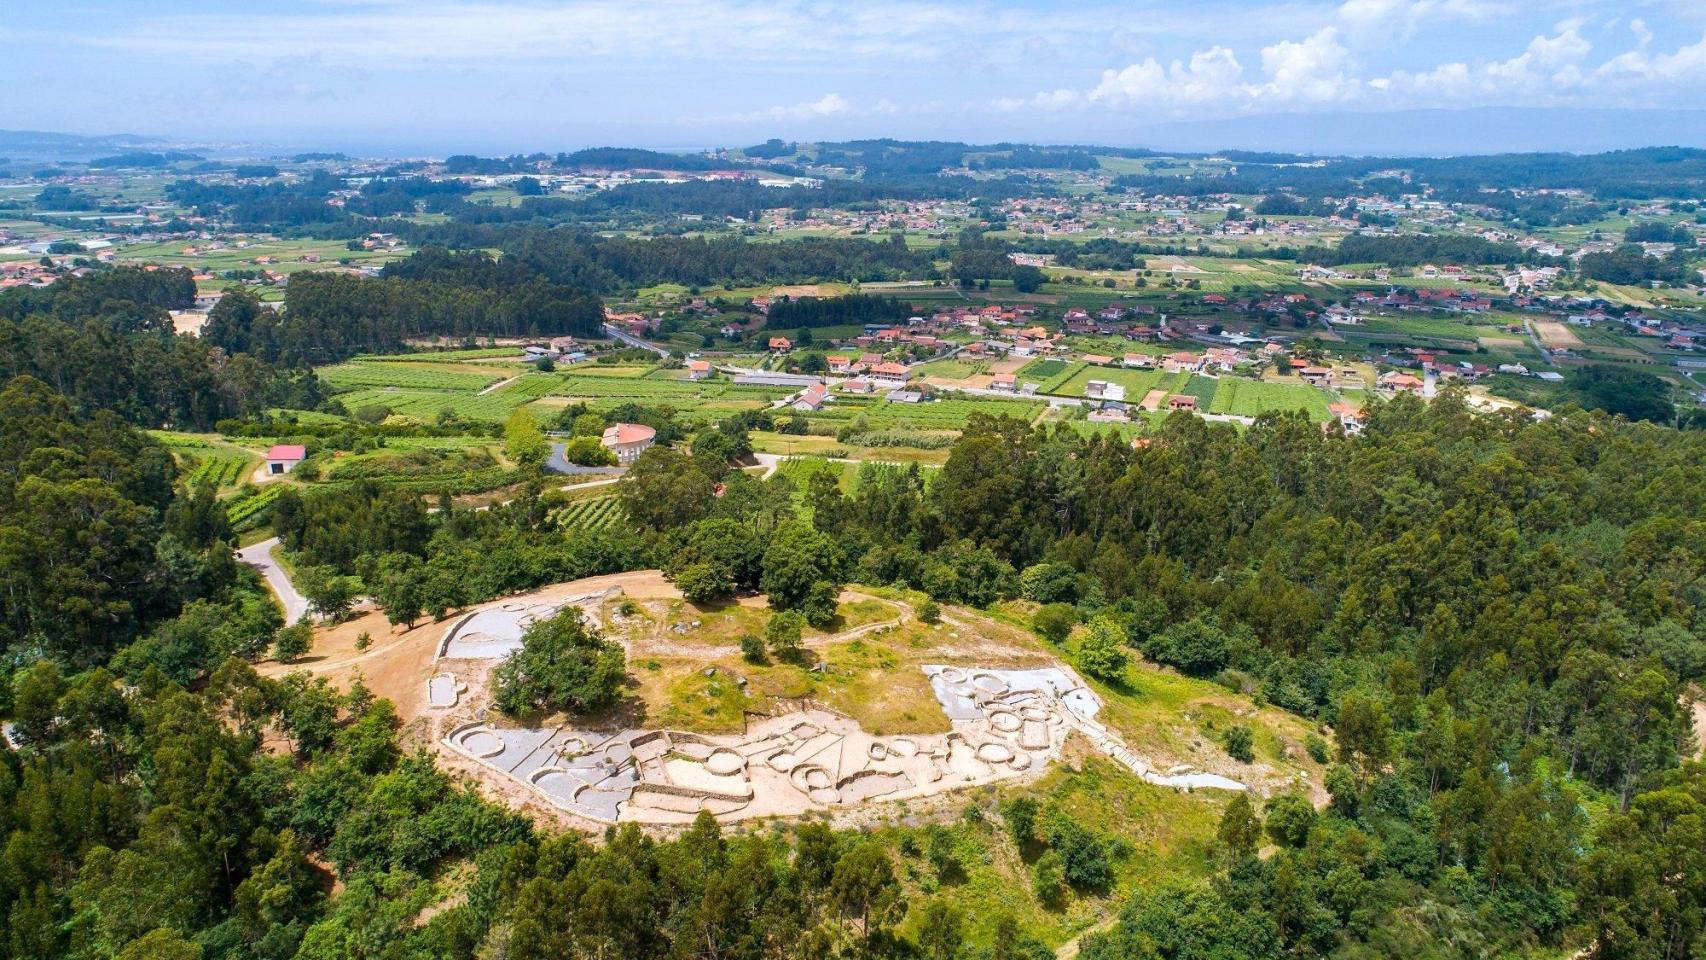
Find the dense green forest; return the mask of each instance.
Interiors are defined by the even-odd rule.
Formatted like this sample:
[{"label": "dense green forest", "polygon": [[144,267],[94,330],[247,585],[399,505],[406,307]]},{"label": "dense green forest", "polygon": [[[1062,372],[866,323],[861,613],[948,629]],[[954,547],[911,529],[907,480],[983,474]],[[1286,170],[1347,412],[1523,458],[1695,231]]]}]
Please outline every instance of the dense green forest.
[{"label": "dense green forest", "polygon": [[[1526,211],[1532,220],[1551,223],[1566,204],[1562,198],[1516,197],[1513,192],[1576,188],[1610,200],[1694,196],[1701,178],[1706,176],[1706,150],[1660,147],[1592,154],[1516,154],[1438,158],[1330,158],[1317,163],[1301,164],[1307,158],[1276,155],[1228,158],[1241,161],[1224,175],[1189,178],[1149,174],[1124,175],[1115,181],[1121,186],[1164,194],[1187,195],[1293,193],[1312,198],[1353,196],[1364,190],[1385,190],[1393,196],[1414,191],[1400,181],[1379,175],[1394,170],[1406,171],[1438,191],[1475,196],[1474,202],[1504,205],[1508,212]],[[1486,188],[1496,192],[1491,197],[1481,192]]]},{"label": "dense green forest", "polygon": [[1455,234],[1438,235],[1377,236],[1355,235],[1345,237],[1336,247],[1306,247],[1296,254],[1301,261],[1331,265],[1382,263],[1397,267],[1415,267],[1426,263],[1478,265],[1536,263],[1545,260],[1513,243],[1495,243],[1478,236]]},{"label": "dense green forest", "polygon": [[904,301],[891,298],[855,294],[841,297],[823,298],[805,297],[772,303],[767,314],[767,327],[785,330],[842,325],[855,325],[904,322],[912,313],[911,306]]},{"label": "dense green forest", "polygon": [[[26,375],[47,383],[82,413],[109,412],[141,425],[209,429],[222,419],[255,413],[270,406],[317,407],[323,396],[320,381],[309,371],[288,372],[247,352],[244,345],[174,336],[168,309],[187,307],[194,301],[194,285],[188,270],[124,268],[69,278],[43,288],[16,288],[0,294],[0,373],[9,378]],[[251,297],[234,295],[226,312],[242,309],[261,312]]]},{"label": "dense green forest", "polygon": [[453,254],[430,247],[391,268],[379,279],[310,271],[295,278],[287,290],[284,311],[269,310],[243,291],[225,297],[211,312],[201,338],[230,352],[241,352],[294,367],[335,362],[357,353],[402,349],[408,339],[426,336],[597,336],[604,316],[601,300],[584,290],[555,283],[517,262],[497,262],[481,253]]},{"label": "dense green forest", "polygon": [[[728,473],[722,461],[658,448],[642,457],[622,495],[632,517],[653,533],[636,551],[706,597],[754,587],[816,622],[844,580],[902,584],[963,605],[1023,596],[1074,617],[1110,617],[1144,656],[1331,724],[1339,742],[1326,811],[1283,797],[1258,810],[1236,802],[1220,834],[1226,872],[1207,887],[1163,888],[1133,902],[1117,928],[1086,943],[1089,957],[1284,957],[1290,955],[1469,957],[1590,944],[1604,957],[1687,957],[1699,949],[1702,895],[1684,876],[1698,865],[1706,773],[1679,765],[1692,750],[1683,692],[1706,675],[1699,605],[1706,589],[1706,450],[1700,437],[1578,412],[1546,421],[1472,413],[1451,393],[1427,407],[1411,398],[1379,406],[1364,437],[1346,438],[1290,416],[1264,416],[1246,433],[1177,415],[1144,447],[979,418],[931,484],[914,468],[865,466],[852,497],[827,478],[804,491],[805,514],[786,487]],[[294,505],[280,526],[312,557],[354,572],[388,563],[438,563],[469,517],[430,518],[325,495]],[[912,955],[899,942],[876,955]]]},{"label": "dense green forest", "polygon": [[874,281],[935,278],[931,251],[910,249],[899,234],[880,242],[857,238],[813,238],[773,243],[750,242],[740,238],[666,237],[645,238],[605,237],[577,231],[522,225],[423,224],[404,231],[412,242],[458,249],[498,249],[504,257],[528,266],[552,282],[608,293],[668,282],[689,285],[787,283],[838,280]]},{"label": "dense green forest", "polygon": [[[692,441],[646,452],[620,487],[630,526],[572,535],[558,528],[540,480],[500,507],[476,510],[363,481],[279,496],[272,518],[317,606],[370,592],[399,624],[533,586],[617,570],[659,567],[704,598],[756,588],[813,624],[827,621],[842,583],[892,584],[972,607],[1017,598],[1039,605],[1037,632],[1090,619],[1152,663],[1218,682],[1333,729],[1324,810],[1296,794],[1231,804],[1214,839],[1214,878],[1145,890],[1082,949],[1092,959],[1558,955],[1679,960],[1706,956],[1706,768],[1695,762],[1684,698],[1706,673],[1706,436],[1566,408],[1549,419],[1474,412],[1450,389],[1437,399],[1377,402],[1360,437],[1270,413],[1245,430],[1177,413],[1140,444],[976,415],[938,472],[866,463],[848,493],[827,473],[800,490],[730,469],[756,417],[690,424],[659,408],[612,411]],[[921,256],[893,243],[775,245],[696,240],[625,241],[505,226],[488,235],[505,257],[427,251],[374,279],[297,275],[282,316],[239,293],[225,297],[201,340],[171,337],[163,313],[190,294],[174,271],[118,271],[0,298],[0,655],[0,705],[17,746],[0,752],[0,957],[318,958],[843,957],[1002,960],[1050,955],[1000,916],[965,918],[904,882],[906,867],[878,837],[806,823],[725,836],[706,819],[674,841],[620,829],[599,842],[551,834],[465,790],[402,739],[391,704],[296,675],[263,679],[249,665],[288,633],[253,572],[231,561],[232,533],[211,489],[188,489],[167,450],[135,426],[257,416],[293,390],[292,406],[315,406],[313,381],[280,371],[427,332],[469,332],[497,323],[573,333],[598,320],[591,291],[665,275],[761,272],[802,253],[789,270],[916,266]],[[1096,828],[995,804],[974,814],[1001,824],[1017,855],[1062,867],[1066,886],[1093,895],[1103,852]],[[1575,386],[1584,397],[1621,388],[1591,379]],[[882,312],[884,300],[860,300],[833,309]]]}]

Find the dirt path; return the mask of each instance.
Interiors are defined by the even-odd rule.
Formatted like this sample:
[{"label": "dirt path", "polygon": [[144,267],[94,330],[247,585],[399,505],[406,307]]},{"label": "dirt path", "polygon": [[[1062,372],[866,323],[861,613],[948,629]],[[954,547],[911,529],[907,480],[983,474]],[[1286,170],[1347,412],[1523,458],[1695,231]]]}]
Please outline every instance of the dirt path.
[{"label": "dirt path", "polygon": [[1115,912],[1101,918],[1093,925],[1061,945],[1057,950],[1055,955],[1058,960],[1071,960],[1079,955],[1082,941],[1085,937],[1104,932],[1113,927],[1119,920],[1119,912]]},{"label": "dirt path", "polygon": [[493,384],[479,391],[476,395],[483,396],[492,393],[518,381],[522,375],[517,375]]},{"label": "dirt path", "polygon": [[[900,615],[892,619],[865,624],[836,633],[802,638],[801,646],[810,649],[846,642],[903,625],[912,619],[911,614],[899,603],[856,591],[849,590],[843,592],[838,599],[843,603],[872,600],[886,604],[896,609]],[[720,644],[677,644],[652,638],[639,645],[644,655],[695,658],[740,651],[738,643]]]},{"label": "dirt path", "polygon": [[[455,612],[441,621],[425,619],[406,631],[391,626],[380,611],[368,604],[358,607],[353,617],[339,624],[317,627],[310,654],[290,663],[264,662],[256,669],[265,676],[278,677],[296,671],[326,677],[345,690],[357,675],[378,696],[392,700],[406,724],[423,715],[425,686],[444,633],[467,612],[516,599],[509,596]],[[526,595],[542,602],[597,593],[619,586],[625,595],[637,599],[679,599],[680,592],[655,569],[595,577],[553,585]],[[361,635],[368,635],[370,646],[358,650]]]}]

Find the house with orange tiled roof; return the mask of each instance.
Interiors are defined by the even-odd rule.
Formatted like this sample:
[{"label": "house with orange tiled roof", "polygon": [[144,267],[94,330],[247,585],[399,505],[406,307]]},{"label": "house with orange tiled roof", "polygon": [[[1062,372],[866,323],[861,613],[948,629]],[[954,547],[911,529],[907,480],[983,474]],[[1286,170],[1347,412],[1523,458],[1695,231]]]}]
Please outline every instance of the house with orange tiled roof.
[{"label": "house with orange tiled roof", "polygon": [[879,384],[892,385],[905,385],[909,379],[911,372],[909,368],[903,364],[892,362],[880,363],[870,369],[868,377]]},{"label": "house with orange tiled roof", "polygon": [[1380,376],[1376,384],[1381,389],[1393,392],[1418,392],[1425,386],[1423,380],[1410,373],[1399,371],[1391,371]]}]

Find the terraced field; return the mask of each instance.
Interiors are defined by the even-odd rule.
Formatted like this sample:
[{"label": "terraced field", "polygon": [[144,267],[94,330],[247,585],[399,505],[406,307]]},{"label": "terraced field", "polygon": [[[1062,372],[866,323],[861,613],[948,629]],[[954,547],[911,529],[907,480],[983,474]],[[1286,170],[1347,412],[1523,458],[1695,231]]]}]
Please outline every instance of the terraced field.
[{"label": "terraced field", "polygon": [[257,526],[266,519],[266,512],[286,489],[284,484],[274,483],[260,488],[247,488],[226,502],[227,520],[235,531],[241,532]]},{"label": "terraced field", "polygon": [[210,482],[215,488],[235,486],[240,483],[255,460],[251,456],[229,451],[215,450],[203,456],[197,455],[193,461],[194,465],[185,480],[192,487]]},{"label": "terraced field", "polygon": [[604,529],[627,522],[627,515],[618,496],[612,494],[574,501],[560,509],[556,515],[558,526],[567,531],[591,532]]},{"label": "terraced field", "polygon": [[233,445],[215,442],[201,435],[181,434],[164,431],[152,431],[153,436],[171,450],[179,465],[181,478],[192,487],[211,482],[216,488],[229,488],[241,484],[259,459],[258,455]]}]

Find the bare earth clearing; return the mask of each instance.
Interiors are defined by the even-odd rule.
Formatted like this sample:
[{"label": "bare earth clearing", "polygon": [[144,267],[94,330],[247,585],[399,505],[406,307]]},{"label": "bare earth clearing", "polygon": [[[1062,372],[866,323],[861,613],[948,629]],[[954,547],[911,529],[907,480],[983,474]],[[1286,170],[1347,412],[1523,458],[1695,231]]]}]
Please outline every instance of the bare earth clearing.
[{"label": "bare earth clearing", "polygon": [[[666,827],[707,808],[727,819],[819,813],[841,823],[863,823],[929,809],[932,796],[966,786],[1037,775],[1048,763],[1105,753],[1154,783],[1212,785],[1228,777],[1262,794],[1300,786],[1320,795],[1320,768],[1301,755],[1305,722],[1213,686],[1145,667],[1133,669],[1137,688],[1085,690],[1060,654],[1027,631],[966,608],[948,607],[938,624],[919,623],[907,597],[885,590],[848,589],[839,599],[837,623],[802,637],[807,654],[800,663],[747,663],[738,649],[742,634],[762,635],[771,613],[760,596],[703,608],[690,603],[656,570],[578,580],[484,604],[439,621],[392,629],[378,611],[364,606],[343,623],[318,628],[312,653],[293,664],[263,664],[267,676],[303,670],[346,688],[357,679],[396,705],[408,738],[503,801],[541,819],[594,830],[618,817]],[[570,722],[562,716],[504,719],[490,708],[489,678],[497,656],[445,655],[463,623],[546,615],[569,602],[626,649],[631,692],[613,714]],[[1225,722],[1246,722],[1258,729],[1258,762],[1242,765],[1225,756],[1212,731]],[[956,718],[939,671],[966,693]],[[1075,715],[1070,707],[1099,702]]]}]

